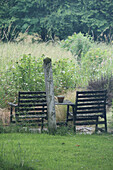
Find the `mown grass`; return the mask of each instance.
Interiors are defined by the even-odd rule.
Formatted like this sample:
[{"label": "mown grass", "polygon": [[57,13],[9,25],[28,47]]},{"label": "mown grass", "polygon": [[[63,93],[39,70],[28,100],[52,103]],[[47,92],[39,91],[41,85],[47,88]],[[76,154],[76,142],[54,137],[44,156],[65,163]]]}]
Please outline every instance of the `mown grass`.
[{"label": "mown grass", "polygon": [[36,170],[39,169],[48,170],[52,169],[57,170],[63,169],[61,170],[77,170],[81,169],[88,170],[100,170],[98,169],[105,170],[111,170],[113,166],[113,135],[106,134],[100,135],[84,135],[84,134],[61,136],[57,135],[53,136],[45,134],[27,134],[14,133],[10,134],[0,134],[0,142],[1,140],[0,149],[0,168],[5,170],[12,169],[32,169]]}]

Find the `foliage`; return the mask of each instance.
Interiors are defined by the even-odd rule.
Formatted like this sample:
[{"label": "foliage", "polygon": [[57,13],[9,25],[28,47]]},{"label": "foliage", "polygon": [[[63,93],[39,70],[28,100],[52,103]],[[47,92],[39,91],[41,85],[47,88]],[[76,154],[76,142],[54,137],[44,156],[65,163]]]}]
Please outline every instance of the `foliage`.
[{"label": "foliage", "polygon": [[20,90],[29,91],[34,91],[43,90],[45,86],[44,85],[44,80],[43,63],[43,57],[41,57],[36,60],[36,58],[31,56],[32,55],[25,55],[19,60],[21,61],[16,62],[16,63],[15,67],[14,65],[12,69],[13,79],[13,83],[15,84],[15,88]]},{"label": "foliage", "polygon": [[111,52],[107,49],[103,49],[102,50],[101,45],[100,43],[100,47],[96,47],[89,49],[89,51],[85,54],[86,55],[81,57],[81,67],[79,67],[76,74],[79,75],[77,74],[81,75],[78,77],[78,81],[79,81],[86,86],[89,80],[90,81],[92,78],[93,80],[98,79],[105,75],[109,77],[109,75],[113,73],[113,57]]},{"label": "foliage", "polygon": [[76,86],[82,88],[87,86],[90,80],[101,80],[101,77],[106,77],[110,78],[110,75],[113,74],[113,48],[111,45],[107,45],[103,43],[98,44],[94,43],[92,48],[90,48],[88,52],[82,56],[81,54],[81,61],[80,66],[77,62],[71,54],[71,53],[66,51],[62,53],[62,50],[58,44],[51,45],[51,44],[47,45],[46,43],[37,44],[37,43],[32,44],[16,43],[6,43],[2,44],[0,50],[1,54],[0,59],[0,107],[2,108],[6,107],[9,101],[14,102],[16,99],[19,90],[21,91],[25,90],[30,91],[41,90],[45,90],[45,84],[43,66],[43,57],[37,57],[42,55],[43,53],[47,55],[52,58],[52,67],[53,71],[54,89],[55,95],[59,94],[63,94],[68,91],[66,89],[71,89],[75,90]]},{"label": "foliage", "polygon": [[88,32],[93,35],[95,40],[98,39],[111,41],[113,32],[112,30],[113,26],[113,21],[112,23],[113,15],[113,11],[111,10],[113,7],[113,1],[109,0],[97,1],[99,0],[84,0],[83,3],[83,5],[81,9],[82,13],[81,14],[81,20],[83,28],[84,31],[84,28],[86,32]]},{"label": "foliage", "polygon": [[[1,89],[0,93],[3,98],[2,104],[3,102],[5,107],[5,103],[3,101],[7,102],[7,100],[9,97],[10,95],[10,100],[14,100],[14,99],[17,95],[18,91],[45,91],[45,81],[44,76],[43,63],[44,55],[43,55],[37,59],[29,54],[30,55],[23,55],[18,62],[16,62],[12,65],[2,74],[0,83],[1,85]],[[66,59],[60,59],[54,62],[53,63],[53,74],[54,80],[55,94],[57,94],[64,90],[68,89],[69,88],[75,87],[76,82],[75,73],[75,65],[72,60]]]},{"label": "foliage", "polygon": [[[36,58],[31,56],[32,55],[24,55],[20,60],[19,62],[16,62],[16,64],[12,70],[13,74],[13,80],[15,83],[15,88],[17,89],[21,89],[25,91],[29,91],[44,90],[45,88],[44,74],[43,67],[43,62],[44,56],[40,57],[36,60]],[[69,88],[72,84],[72,86],[74,85],[75,87],[75,78],[74,74],[75,70],[75,65],[71,59],[70,61],[67,59],[62,59],[55,61],[53,64],[53,73],[55,88],[56,89],[55,92],[59,92],[60,90]]]},{"label": "foliage", "polygon": [[108,57],[108,53],[109,53],[106,49],[104,50],[100,48],[92,48],[84,55],[86,56],[82,56],[82,60],[81,63],[82,67],[87,74],[87,76],[89,72],[90,76],[94,76],[98,74],[101,68],[101,72],[103,67],[103,66]]},{"label": "foliage", "polygon": [[56,63],[53,63],[53,68],[52,66],[53,71],[53,75],[55,90],[56,93],[61,93],[63,89],[65,91],[67,89],[71,88],[75,88],[76,84],[76,72],[75,63],[71,60],[67,59],[63,58],[65,59],[61,59],[54,62]]},{"label": "foliage", "polygon": [[79,62],[81,58],[81,53],[83,57],[92,45],[92,38],[88,35],[84,36],[81,32],[77,34],[75,33],[71,36],[67,36],[69,37],[65,40],[63,40],[61,41],[61,45],[64,49],[65,48],[70,51],[71,51],[71,52],[75,57],[76,55]]},{"label": "foliage", "polygon": [[81,1],[79,0],[75,1],[61,0],[56,0],[55,2],[50,0],[25,0],[27,1],[19,0],[9,0],[11,1],[6,0],[2,0],[0,3],[0,28],[1,36],[2,40],[13,40],[19,33],[20,32],[27,32],[30,34],[34,33],[38,33],[44,42],[50,39],[54,39],[56,36],[60,38],[58,39],[63,39],[67,38],[67,36],[71,35],[75,32],[80,32],[87,33],[87,32],[95,38],[93,39],[101,39],[99,38],[106,39],[106,38],[110,41],[112,41],[113,27],[113,14],[112,10],[113,6],[113,2],[110,0],[96,1],[98,0],[85,0]]}]

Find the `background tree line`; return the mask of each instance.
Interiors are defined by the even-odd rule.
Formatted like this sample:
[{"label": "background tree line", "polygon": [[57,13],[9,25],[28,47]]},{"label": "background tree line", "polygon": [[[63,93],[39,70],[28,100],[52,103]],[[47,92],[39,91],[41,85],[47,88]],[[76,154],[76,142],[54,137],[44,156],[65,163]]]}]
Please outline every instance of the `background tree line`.
[{"label": "background tree line", "polygon": [[57,37],[61,40],[67,38],[67,36],[71,35],[75,32],[89,33],[96,40],[101,38],[103,39],[107,38],[108,40],[112,40],[113,26],[113,0],[100,0],[102,1],[96,0],[54,0],[56,1],[50,0],[1,0],[0,3],[0,38],[3,40],[12,40],[21,32],[28,32],[29,34],[36,33],[41,37],[44,42],[50,39]]}]

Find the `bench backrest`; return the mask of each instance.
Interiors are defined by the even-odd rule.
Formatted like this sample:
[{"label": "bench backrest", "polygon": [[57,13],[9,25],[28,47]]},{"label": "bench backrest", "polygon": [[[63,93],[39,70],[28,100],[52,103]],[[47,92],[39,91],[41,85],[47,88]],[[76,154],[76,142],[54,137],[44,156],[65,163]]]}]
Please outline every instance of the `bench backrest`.
[{"label": "bench backrest", "polygon": [[40,115],[45,116],[43,115],[47,116],[47,107],[46,96],[46,92],[19,92],[18,101],[18,105],[17,114],[20,113],[18,114],[22,116],[27,115]]},{"label": "bench backrest", "polygon": [[75,107],[76,115],[78,116],[85,115],[83,116],[87,115],[85,116],[94,115],[104,115],[102,116],[106,115],[106,90],[102,91],[77,91],[76,96],[76,109]]}]

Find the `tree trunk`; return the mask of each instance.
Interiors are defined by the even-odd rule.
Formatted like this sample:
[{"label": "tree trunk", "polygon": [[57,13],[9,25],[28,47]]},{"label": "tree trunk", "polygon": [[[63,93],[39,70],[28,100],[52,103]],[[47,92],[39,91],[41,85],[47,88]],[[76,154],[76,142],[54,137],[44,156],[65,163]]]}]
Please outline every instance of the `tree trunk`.
[{"label": "tree trunk", "polygon": [[52,67],[51,63],[51,59],[50,58],[46,58],[43,60],[44,66],[45,79],[46,91],[47,101],[48,117],[48,129],[50,134],[55,134],[56,128],[56,121],[55,106],[54,93],[53,78]]}]

